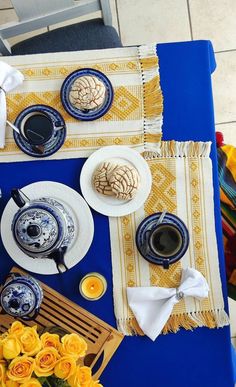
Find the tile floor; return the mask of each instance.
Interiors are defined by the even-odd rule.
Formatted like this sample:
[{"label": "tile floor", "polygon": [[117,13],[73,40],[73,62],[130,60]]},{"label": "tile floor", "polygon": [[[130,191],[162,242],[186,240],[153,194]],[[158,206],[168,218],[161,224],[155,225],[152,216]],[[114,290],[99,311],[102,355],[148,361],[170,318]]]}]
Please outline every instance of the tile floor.
[{"label": "tile floor", "polygon": [[[152,42],[171,42],[201,39],[210,39],[214,46],[217,64],[217,69],[213,75],[213,87],[215,107],[215,114],[216,130],[224,132],[225,142],[236,146],[236,25],[236,0],[110,0],[113,17],[113,24],[118,31],[124,45],[128,45]],[[9,0],[0,0],[0,25],[18,19]],[[236,302],[229,300],[231,316],[231,332],[232,340],[236,346]],[[33,33],[29,33],[10,39],[11,44],[35,34],[71,23],[71,21],[44,28]],[[89,17],[73,19],[73,23]],[[93,13],[90,17],[98,16]]]}]

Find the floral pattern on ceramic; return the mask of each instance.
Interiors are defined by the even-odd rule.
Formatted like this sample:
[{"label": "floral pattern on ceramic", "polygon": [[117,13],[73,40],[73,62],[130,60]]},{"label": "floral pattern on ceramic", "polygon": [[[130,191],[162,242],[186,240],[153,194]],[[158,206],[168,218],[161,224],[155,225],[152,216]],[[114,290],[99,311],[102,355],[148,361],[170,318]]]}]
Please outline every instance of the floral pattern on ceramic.
[{"label": "floral pattern on ceramic", "polygon": [[56,200],[49,198],[42,198],[33,202],[30,206],[19,213],[16,214],[13,220],[13,230],[14,236],[20,248],[28,254],[33,256],[38,255],[36,257],[48,255],[59,243],[62,246],[67,246],[72,242],[74,235],[74,224],[72,219],[63,206]]},{"label": "floral pattern on ceramic", "polygon": [[2,289],[0,297],[1,306],[6,313],[12,316],[22,318],[26,320],[34,319],[37,315],[43,298],[43,292],[38,282],[33,278],[29,276],[23,276],[17,273],[11,273],[7,279]]},{"label": "floral pattern on ceramic", "polygon": [[59,271],[62,271],[60,265],[67,269],[64,260],[64,255],[66,251],[71,245],[75,235],[75,227],[73,219],[66,208],[61,203],[54,199],[50,198],[40,198],[35,200],[25,199],[24,195],[20,190],[14,189],[12,192],[12,196],[16,203],[20,208],[14,216],[12,224],[12,230],[14,238],[19,248],[26,254],[34,258],[50,258],[54,259]]}]

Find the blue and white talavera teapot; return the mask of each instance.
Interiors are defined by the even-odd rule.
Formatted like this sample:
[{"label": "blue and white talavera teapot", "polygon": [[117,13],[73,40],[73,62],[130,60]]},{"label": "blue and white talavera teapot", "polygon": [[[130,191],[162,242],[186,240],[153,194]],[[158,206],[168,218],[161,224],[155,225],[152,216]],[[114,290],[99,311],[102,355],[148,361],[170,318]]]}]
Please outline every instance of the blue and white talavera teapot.
[{"label": "blue and white talavera teapot", "polygon": [[70,246],[75,236],[75,226],[72,217],[66,208],[57,200],[47,197],[30,200],[21,190],[13,189],[11,193],[13,199],[19,208],[14,217],[12,223],[12,232],[16,243],[21,250],[27,255],[33,258],[46,258],[53,259],[55,262],[59,272],[63,272],[68,269],[64,260],[64,256],[67,250]]},{"label": "blue and white talavera teapot", "polygon": [[3,310],[6,313],[16,318],[20,318],[24,320],[32,320],[36,318],[39,312],[43,297],[43,293],[42,289],[37,281],[33,277],[26,275],[22,275],[18,273],[10,273],[5,283],[2,288],[0,295],[0,303]]}]

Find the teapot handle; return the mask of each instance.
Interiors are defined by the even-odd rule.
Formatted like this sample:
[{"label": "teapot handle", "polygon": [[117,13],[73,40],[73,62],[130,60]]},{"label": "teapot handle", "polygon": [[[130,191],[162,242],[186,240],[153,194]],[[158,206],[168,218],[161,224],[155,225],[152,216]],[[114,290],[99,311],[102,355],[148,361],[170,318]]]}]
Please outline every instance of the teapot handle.
[{"label": "teapot handle", "polygon": [[31,201],[30,200],[20,189],[14,188],[11,191],[11,196],[14,201],[19,208],[21,208],[25,205],[27,201]]},{"label": "teapot handle", "polygon": [[67,249],[67,247],[65,246],[61,247],[60,247],[49,255],[49,258],[51,258],[54,260],[57,267],[58,272],[61,274],[68,270],[68,268],[65,263],[64,258],[65,253]]},{"label": "teapot handle", "polygon": [[67,249],[67,247],[66,246],[58,248],[58,252],[57,257],[54,258],[58,271],[61,274],[68,270],[68,268],[66,264],[65,265],[64,256]]}]

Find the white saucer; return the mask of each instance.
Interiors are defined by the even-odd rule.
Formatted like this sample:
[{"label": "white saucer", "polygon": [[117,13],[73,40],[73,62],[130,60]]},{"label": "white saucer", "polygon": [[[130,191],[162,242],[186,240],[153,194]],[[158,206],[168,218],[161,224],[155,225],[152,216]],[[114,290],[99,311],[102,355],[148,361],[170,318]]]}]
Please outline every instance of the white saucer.
[{"label": "white saucer", "polygon": [[[87,202],[93,209],[102,214],[113,217],[118,217],[127,215],[139,209],[148,197],[151,190],[152,182],[152,176],[148,165],[144,158],[136,151],[130,148],[123,146],[108,146],[99,149],[90,156],[85,163],[81,171],[80,180],[81,190],[84,197]],[[123,201],[110,196],[106,196],[97,192],[93,186],[93,175],[97,167],[103,162],[110,160],[121,164],[130,164],[138,170],[140,177],[140,186],[135,197],[131,200]]]},{"label": "white saucer", "polygon": [[[71,268],[81,261],[86,254],[92,242],[94,233],[94,226],[92,214],[87,204],[79,193],[67,186],[60,183],[49,181],[41,181],[26,186],[20,189],[31,199],[36,199],[42,197],[49,197],[57,199],[67,208],[74,221],[76,231],[73,243],[65,254],[65,262],[68,268]],[[20,266],[28,271],[40,274],[59,274],[55,263],[53,259],[43,258],[38,259],[32,258],[22,252],[17,245],[14,239],[11,229],[12,221],[15,214],[19,208],[11,198],[4,209],[1,221],[1,235],[4,246],[11,258]]]}]

